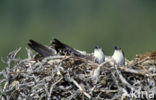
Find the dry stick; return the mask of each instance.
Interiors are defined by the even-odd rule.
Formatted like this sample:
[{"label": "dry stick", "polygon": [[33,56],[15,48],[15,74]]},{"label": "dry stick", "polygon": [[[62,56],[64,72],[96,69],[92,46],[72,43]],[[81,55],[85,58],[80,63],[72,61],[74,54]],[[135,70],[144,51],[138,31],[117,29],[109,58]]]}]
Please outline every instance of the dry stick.
[{"label": "dry stick", "polygon": [[19,49],[15,50],[14,53],[13,58],[15,58],[18,53],[21,49],[20,47]]},{"label": "dry stick", "polygon": [[97,67],[93,72],[94,73],[90,75],[94,75],[91,77],[96,78],[99,76],[101,67],[105,65],[107,63],[111,61],[113,61],[113,59],[111,59],[109,60],[104,62]]},{"label": "dry stick", "polygon": [[33,58],[31,57],[32,53],[30,49],[26,48],[27,52],[28,59],[29,59]]},{"label": "dry stick", "polygon": [[121,67],[119,67],[120,69],[121,70],[125,72],[136,74],[145,76],[145,73],[143,73],[139,71],[133,69]]},{"label": "dry stick", "polygon": [[[100,74],[100,71],[101,67],[108,63],[109,62],[114,60],[112,59],[109,60],[104,62],[99,65],[96,69],[91,72],[91,76],[95,83],[97,83],[99,74]],[[91,93],[91,95],[94,90],[96,88],[94,87],[90,90],[92,90]]]},{"label": "dry stick", "polygon": [[122,75],[120,71],[118,69],[116,65],[114,65],[114,66],[119,77],[122,83],[124,84],[131,89],[135,90],[134,89],[134,87],[130,85]]},{"label": "dry stick", "polygon": [[[126,80],[122,75],[121,73],[118,69],[117,66],[114,64],[114,67],[115,67],[116,71],[121,81],[125,85],[130,88],[131,90],[134,90],[134,88]],[[123,93],[124,92],[124,94],[121,95],[121,98],[122,98],[126,96],[127,92],[124,88],[122,88]],[[119,83],[117,82],[117,84]],[[120,99],[123,100],[123,99]],[[116,78],[116,77],[115,78]],[[126,94],[125,93],[126,93]]]},{"label": "dry stick", "polygon": [[152,77],[156,76],[156,74],[152,74]]},{"label": "dry stick", "polygon": [[119,91],[117,90],[105,90],[102,89],[98,90],[94,90],[94,92],[99,92],[97,91],[108,93],[115,93]]},{"label": "dry stick", "polygon": [[73,95],[71,95],[65,99],[69,100],[73,100],[73,98],[77,96],[79,93],[80,95],[80,91],[79,90],[75,91],[74,93],[71,94]]},{"label": "dry stick", "polygon": [[156,83],[154,80],[153,76],[152,75],[144,66],[139,66],[142,67],[145,71],[149,76],[150,76],[154,83],[155,82]]},{"label": "dry stick", "polygon": [[80,90],[80,92],[81,90],[83,94],[90,99],[91,99],[91,96],[87,93],[83,90],[85,89],[81,89],[83,88],[72,78],[70,78],[70,81],[74,83]]},{"label": "dry stick", "polygon": [[58,56],[50,56],[46,58],[44,58],[44,60],[48,60],[57,59],[62,59],[66,58],[66,59],[71,57],[69,56],[60,56],[56,55]]},{"label": "dry stick", "polygon": [[98,65],[98,64],[90,60],[88,60],[85,58],[79,58],[90,63],[96,66]]},{"label": "dry stick", "polygon": [[[122,70],[126,72],[132,73],[140,75],[144,75],[145,77],[146,73],[143,73],[133,69],[130,69],[130,67],[132,67],[145,61],[149,59],[149,57],[146,57],[146,58],[138,62],[135,62],[130,65],[127,66],[127,68],[121,67],[119,67],[121,71]],[[146,72],[148,73],[147,69]],[[144,68],[144,70],[145,70],[145,69]]]},{"label": "dry stick", "polygon": [[[150,77],[151,77],[155,76],[149,72],[144,66],[139,66],[143,68],[143,69],[146,73],[139,72],[135,70],[131,69],[126,69],[122,68],[122,67],[119,68],[123,70],[124,69],[124,71],[130,72],[136,74],[147,76],[148,73]],[[138,62],[132,64],[127,67],[131,67],[141,63],[144,62],[150,58],[148,57],[147,57],[142,60]]]},{"label": "dry stick", "polygon": [[98,67],[102,67],[103,66],[107,63],[113,61],[113,59],[109,59],[111,60],[108,60],[100,64]]},{"label": "dry stick", "polygon": [[152,74],[143,66],[138,66],[142,68],[143,68],[144,71],[148,74],[149,74],[150,77],[152,77]]},{"label": "dry stick", "polygon": [[138,62],[135,62],[129,65],[126,66],[128,67],[132,67],[145,61],[149,59],[149,57],[147,57],[142,60]]},{"label": "dry stick", "polygon": [[5,83],[3,91],[5,91],[9,84],[10,79],[10,75],[11,65],[12,62],[15,58],[18,53],[21,49],[22,48],[20,48],[12,52],[11,53],[9,59],[7,63],[8,65],[8,69],[4,71],[6,72],[3,72],[7,75],[6,80],[7,78],[7,82]]},{"label": "dry stick", "polygon": [[0,85],[4,82],[6,82],[6,79],[2,79],[1,81],[0,79]]},{"label": "dry stick", "polygon": [[147,69],[142,66],[139,67],[142,67],[145,71],[146,73],[141,72],[141,70],[137,70],[139,71],[133,69],[120,67],[119,66],[120,70],[121,70],[125,72],[136,74],[140,75],[147,76],[147,72],[151,77],[155,76],[155,74],[151,74]]},{"label": "dry stick", "polygon": [[51,96],[54,86],[58,83],[64,78],[62,76],[60,79],[53,84],[51,85],[48,97],[48,100],[51,100]]},{"label": "dry stick", "polygon": [[18,49],[12,52],[11,53],[7,63],[8,65],[9,71],[11,69],[11,65],[13,58],[14,60],[16,56],[21,49],[21,48]]}]

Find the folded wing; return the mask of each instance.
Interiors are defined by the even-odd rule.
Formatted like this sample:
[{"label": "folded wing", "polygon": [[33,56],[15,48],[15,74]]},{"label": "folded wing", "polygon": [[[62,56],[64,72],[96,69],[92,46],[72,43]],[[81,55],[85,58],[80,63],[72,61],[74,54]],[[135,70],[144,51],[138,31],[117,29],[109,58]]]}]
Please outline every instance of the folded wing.
[{"label": "folded wing", "polygon": [[31,48],[37,52],[42,56],[44,57],[51,56],[55,55],[56,54],[56,50],[47,46],[42,45],[33,40],[29,40],[30,44],[29,42],[28,44]]},{"label": "folded wing", "polygon": [[84,55],[78,51],[65,44],[60,41],[56,39],[52,39],[54,40],[51,42],[52,47],[58,52],[59,52],[63,55],[66,55],[64,54],[68,55],[75,54],[73,55],[83,57]]}]

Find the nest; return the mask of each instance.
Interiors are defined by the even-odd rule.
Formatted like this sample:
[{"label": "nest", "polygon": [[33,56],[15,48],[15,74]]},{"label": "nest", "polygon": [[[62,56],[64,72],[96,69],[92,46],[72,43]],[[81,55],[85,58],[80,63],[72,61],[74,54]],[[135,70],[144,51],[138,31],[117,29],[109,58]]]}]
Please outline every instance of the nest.
[{"label": "nest", "polygon": [[101,100],[105,99],[110,100],[117,100],[122,99],[120,100],[141,99],[150,99],[156,97],[156,52],[147,53],[144,55],[137,56],[134,60],[130,61],[126,60],[126,66],[113,66],[112,61],[108,61],[101,64],[98,64],[83,57],[77,57],[72,55],[70,56],[61,56],[59,55],[47,57],[39,61],[34,60],[34,54],[32,54],[31,50],[27,49],[28,55],[27,59],[20,59],[16,57],[16,56],[20,49],[12,52],[8,55],[7,67],[0,72],[0,96],[1,100]]}]

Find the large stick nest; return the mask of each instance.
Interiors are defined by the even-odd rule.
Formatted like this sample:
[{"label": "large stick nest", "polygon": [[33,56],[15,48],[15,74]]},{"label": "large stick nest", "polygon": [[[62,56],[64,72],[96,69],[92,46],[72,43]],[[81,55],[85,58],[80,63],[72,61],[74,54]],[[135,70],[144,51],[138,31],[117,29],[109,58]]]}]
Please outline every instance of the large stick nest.
[{"label": "large stick nest", "polygon": [[[19,50],[14,51],[8,56],[7,67],[0,72],[0,98],[3,100],[82,100],[90,100],[88,99],[97,100],[108,99],[112,100],[123,99],[134,99],[137,97],[132,97],[132,92],[139,91],[146,91],[149,93],[156,93],[156,52],[152,52],[141,55],[137,57],[131,61],[126,60],[126,66],[115,67],[111,62],[112,61],[105,62],[99,65],[99,64],[93,62],[81,57],[77,57],[72,55],[70,56],[60,56],[58,55],[44,58],[40,62],[33,59],[34,56],[30,50],[28,50],[28,56],[26,59],[22,59],[16,58],[16,54],[21,50],[17,49]],[[144,94],[141,99],[150,99]]]}]

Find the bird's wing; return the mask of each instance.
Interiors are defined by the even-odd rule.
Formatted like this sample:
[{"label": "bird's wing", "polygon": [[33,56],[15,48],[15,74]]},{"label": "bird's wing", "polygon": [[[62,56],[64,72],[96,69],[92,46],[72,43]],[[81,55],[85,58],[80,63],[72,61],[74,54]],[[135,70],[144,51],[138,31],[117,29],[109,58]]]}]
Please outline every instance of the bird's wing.
[{"label": "bird's wing", "polygon": [[123,50],[122,51],[124,58],[125,56],[125,54]]},{"label": "bird's wing", "polygon": [[61,52],[61,54],[68,54],[66,55],[74,54],[76,56],[82,56],[80,57],[84,56],[84,55],[76,50],[65,44],[58,40],[59,39],[54,38],[52,42],[51,43],[52,47],[58,52]]},{"label": "bird's wing", "polygon": [[56,50],[54,50],[54,49],[47,46],[42,45],[33,40],[28,40],[31,42],[27,44],[31,47],[31,48],[37,52],[42,56],[44,57],[51,56],[55,55],[56,54]]}]

